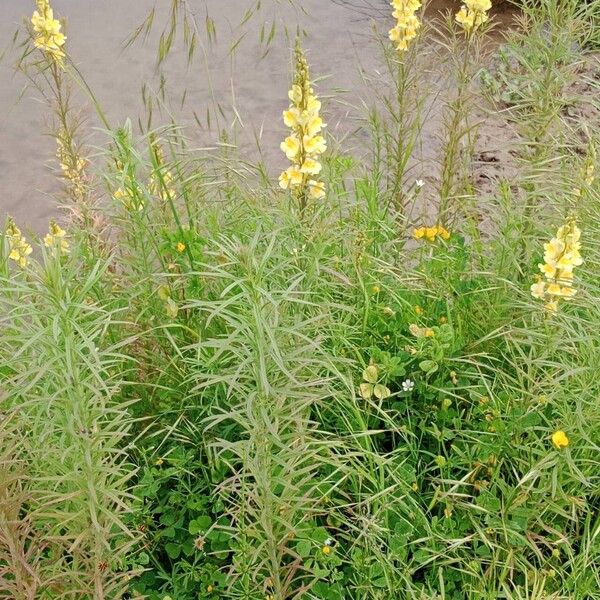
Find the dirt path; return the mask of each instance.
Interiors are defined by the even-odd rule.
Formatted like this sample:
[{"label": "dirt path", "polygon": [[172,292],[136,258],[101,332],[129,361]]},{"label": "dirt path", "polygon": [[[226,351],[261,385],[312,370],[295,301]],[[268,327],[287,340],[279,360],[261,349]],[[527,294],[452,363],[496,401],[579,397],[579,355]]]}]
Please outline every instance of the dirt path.
[{"label": "dirt path", "polygon": [[[205,116],[211,90],[224,109],[228,122],[234,119],[231,105],[235,106],[243,124],[240,146],[250,160],[257,157],[254,138],[262,133],[261,144],[265,157],[275,172],[284,163],[277,148],[284,130],[279,116],[286,99],[289,76],[289,50],[291,43],[283,34],[284,22],[294,32],[297,24],[309,33],[306,43],[314,73],[326,77],[320,84],[320,92],[336,97],[326,104],[329,131],[339,138],[356,129],[358,112],[353,109],[368,92],[362,85],[356,65],[359,61],[365,72],[375,73],[380,65],[372,27],[374,21],[384,35],[391,24],[387,3],[383,0],[302,0],[307,14],[297,13],[282,0],[278,7],[265,9],[241,29],[239,24],[246,9],[255,3],[248,0],[193,0],[192,5],[207,6],[198,13],[202,23],[205,11],[216,21],[217,43],[206,51],[210,67],[210,82],[202,60],[196,60],[191,68],[187,69],[184,47],[176,46],[166,69],[173,112],[182,123],[190,126],[188,133],[194,143],[205,145],[214,142],[214,133],[199,129],[193,118],[193,112]],[[134,123],[143,111],[140,89],[144,82],[153,81],[157,37],[152,35],[146,46],[139,43],[122,52],[122,43],[153,6],[155,0],[53,0],[55,12],[68,18],[67,32],[69,49],[114,126],[130,117]],[[58,214],[52,196],[60,188],[50,169],[55,149],[54,141],[48,136],[46,109],[37,99],[33,90],[29,90],[20,98],[25,81],[21,74],[13,74],[9,59],[0,63],[0,181],[3,191],[0,197],[0,218],[9,213],[20,223],[37,231],[45,230],[49,218]],[[33,0],[11,0],[3,9],[3,18],[0,22],[0,49],[5,47],[24,16],[32,12]],[[433,160],[437,146],[436,115],[431,114],[423,136],[424,156]],[[275,40],[266,57],[257,32],[264,22],[268,31],[274,21],[276,26]],[[430,13],[460,5],[456,0],[433,0]],[[161,0],[155,23],[166,23],[168,2]],[[239,38],[243,31],[248,31],[232,58],[228,51],[231,40]],[[98,127],[96,118],[90,111],[88,125]],[[181,107],[180,100],[183,90],[187,90],[185,106]]]}]

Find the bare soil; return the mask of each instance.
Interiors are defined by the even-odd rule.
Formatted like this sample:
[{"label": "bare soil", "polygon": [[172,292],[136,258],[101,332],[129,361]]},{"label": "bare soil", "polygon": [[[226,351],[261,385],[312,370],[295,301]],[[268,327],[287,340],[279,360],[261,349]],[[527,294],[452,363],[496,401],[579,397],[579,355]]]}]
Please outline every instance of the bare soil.
[{"label": "bare soil", "polygon": [[[330,134],[358,147],[366,135],[360,131],[364,114],[360,101],[370,99],[362,76],[377,76],[381,69],[380,53],[373,27],[384,35],[392,24],[386,0],[302,0],[303,13],[282,2],[266,9],[241,28],[239,24],[250,3],[246,0],[194,0],[201,23],[207,13],[216,21],[217,44],[205,44],[206,61],[197,60],[188,68],[183,44],[177,43],[165,67],[170,98],[169,110],[187,129],[186,133],[194,146],[214,145],[217,132],[197,125],[194,113],[202,119],[215,97],[225,115],[224,123],[231,124],[238,119],[240,151],[251,161],[259,158],[255,138],[260,138],[263,159],[275,174],[284,162],[278,146],[285,129],[279,116],[287,100],[291,41],[282,31],[285,23],[293,35],[297,25],[308,32],[306,43],[314,75],[322,76],[318,91],[327,98],[326,111]],[[124,42],[153,6],[155,0],[52,0],[56,14],[67,17],[68,50],[94,92],[113,126],[130,118],[135,124],[144,111],[140,88],[147,81],[156,89],[159,85],[155,68],[157,37],[161,26],[168,21],[168,2],[161,0],[155,19],[157,27],[145,44],[137,43],[124,50]],[[8,53],[0,64],[0,217],[10,213],[22,226],[41,233],[58,213],[55,196],[61,188],[53,173],[55,144],[50,136],[47,109],[33,88],[24,88],[25,79],[11,67],[16,55]],[[479,144],[478,179],[488,184],[511,168],[508,151],[514,135],[508,124],[497,118],[484,121]],[[439,152],[440,113],[444,97],[444,79],[432,79],[432,101],[423,133],[420,170],[413,175],[435,182]],[[0,49],[8,46],[15,30],[32,9],[32,0],[12,0],[3,7],[3,17],[0,21]],[[514,13],[508,4],[496,6],[497,32],[490,37],[490,49],[497,45],[502,30],[510,25]],[[458,0],[432,0],[428,10],[428,20],[459,7]],[[275,38],[268,50],[257,33],[263,22],[267,32],[274,21],[276,28]],[[97,128],[100,124],[91,109],[86,110],[88,128]],[[231,42],[245,33],[233,56],[229,52]],[[103,136],[96,132],[91,143],[103,144]],[[185,90],[185,103],[180,103]]]}]

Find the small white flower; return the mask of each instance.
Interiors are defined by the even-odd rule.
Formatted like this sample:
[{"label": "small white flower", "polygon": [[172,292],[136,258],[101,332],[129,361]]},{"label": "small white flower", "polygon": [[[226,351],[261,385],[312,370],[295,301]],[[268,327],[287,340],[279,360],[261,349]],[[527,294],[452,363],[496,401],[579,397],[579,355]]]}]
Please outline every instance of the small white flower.
[{"label": "small white flower", "polygon": [[415,181],[415,184],[416,188],[420,190],[425,184],[426,183],[422,180],[419,179]]},{"label": "small white flower", "polygon": [[403,391],[408,392],[412,391],[414,388],[415,384],[412,380],[408,379],[402,382],[402,387]]}]

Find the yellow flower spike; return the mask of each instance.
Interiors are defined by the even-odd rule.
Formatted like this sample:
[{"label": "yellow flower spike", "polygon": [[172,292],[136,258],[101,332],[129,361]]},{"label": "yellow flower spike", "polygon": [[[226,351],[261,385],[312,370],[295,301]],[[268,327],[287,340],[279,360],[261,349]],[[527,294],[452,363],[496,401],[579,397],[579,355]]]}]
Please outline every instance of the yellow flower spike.
[{"label": "yellow flower spike", "polygon": [[315,94],[311,84],[308,63],[298,42],[295,51],[295,78],[289,93],[290,106],[283,113],[284,124],[292,131],[279,146],[292,165],[282,172],[279,178],[279,184],[282,189],[290,190],[299,203],[300,209],[304,208],[308,199],[320,200],[326,196],[325,184],[312,178],[323,170],[318,157],[328,149],[325,138],[320,134],[325,125],[319,114],[321,103]]},{"label": "yellow flower spike", "polygon": [[450,237],[450,232],[444,227],[440,225],[438,227],[438,235],[444,240],[448,240]]},{"label": "yellow flower spike", "polygon": [[22,234],[20,230],[12,219],[9,219],[6,231],[6,237],[9,247],[9,259],[13,260],[22,268],[26,267],[28,263],[28,257],[33,252],[33,248]]},{"label": "yellow flower spike", "polygon": [[489,20],[488,12],[492,6],[491,0],[464,0],[463,6],[461,8],[455,16],[456,21],[465,31],[469,35]]},{"label": "yellow flower spike", "polygon": [[421,25],[420,21],[416,13],[421,6],[420,0],[392,0],[391,5],[394,9],[392,16],[397,20],[396,24],[389,32],[389,39],[396,44],[396,48],[399,52],[403,52],[407,50],[411,41],[416,37]]},{"label": "yellow flower spike", "polygon": [[44,238],[44,244],[46,247],[59,254],[68,254],[70,251],[70,247],[69,242],[65,239],[66,233],[56,222],[52,220],[49,227],[49,231]]},{"label": "yellow flower spike", "polygon": [[560,430],[556,430],[551,436],[551,440],[555,447],[559,450],[568,446],[569,444],[569,439],[564,431]]},{"label": "yellow flower spike", "polygon": [[53,10],[49,5],[48,0],[37,0],[37,9],[33,14],[31,18],[34,34],[34,45],[41,50],[49,55],[50,58],[61,65],[65,55],[63,49],[67,37],[61,31],[61,24],[59,20],[54,19]]},{"label": "yellow flower spike", "polygon": [[558,302],[561,298],[568,299],[576,295],[577,290],[572,287],[573,275],[573,269],[583,263],[580,253],[580,242],[581,232],[575,223],[575,219],[571,218],[557,230],[556,236],[543,245],[544,251],[544,262],[538,265],[539,270],[545,277],[546,281],[538,281],[531,286],[531,293],[534,298],[546,300],[545,307],[548,312],[556,312],[558,308]]}]

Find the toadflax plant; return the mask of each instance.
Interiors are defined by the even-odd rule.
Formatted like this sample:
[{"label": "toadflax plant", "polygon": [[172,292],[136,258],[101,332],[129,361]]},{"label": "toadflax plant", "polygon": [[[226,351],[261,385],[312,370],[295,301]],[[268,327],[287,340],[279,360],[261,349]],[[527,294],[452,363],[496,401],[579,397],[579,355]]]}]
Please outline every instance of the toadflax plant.
[{"label": "toadflax plant", "polygon": [[[80,273],[76,251],[69,255],[59,251],[65,240],[59,239],[58,243],[44,252],[43,265],[34,260],[8,267],[5,257],[0,280],[0,327],[3,333],[0,345],[0,389],[11,392],[0,397],[0,411],[12,415],[13,435],[19,437],[18,464],[12,468],[12,505],[0,489],[0,553],[10,555],[2,561],[3,579],[21,584],[6,596],[0,586],[0,598],[92,598],[96,600],[119,597],[126,583],[125,554],[134,538],[123,524],[123,516],[128,510],[128,481],[134,472],[124,453],[131,425],[127,403],[116,404],[115,397],[122,384],[124,360],[118,348],[109,342],[116,315],[94,299],[95,287],[105,271],[105,265],[99,264],[87,274]],[[4,257],[10,242],[3,238]],[[26,591],[32,586],[37,590],[33,596]],[[26,467],[26,477],[19,474]]]}]

